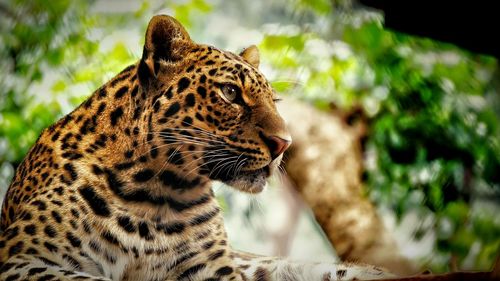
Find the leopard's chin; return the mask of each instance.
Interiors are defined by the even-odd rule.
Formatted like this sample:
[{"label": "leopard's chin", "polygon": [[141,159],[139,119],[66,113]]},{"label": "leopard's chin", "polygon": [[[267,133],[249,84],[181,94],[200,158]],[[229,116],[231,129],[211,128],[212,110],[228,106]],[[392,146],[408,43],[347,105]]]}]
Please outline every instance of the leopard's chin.
[{"label": "leopard's chin", "polygon": [[266,188],[267,184],[267,180],[277,169],[281,160],[281,156],[280,159],[276,159],[267,165],[261,168],[254,170],[245,170],[240,172],[237,177],[231,179],[226,182],[225,183],[238,190],[246,193],[255,194],[262,192]]},{"label": "leopard's chin", "polygon": [[254,194],[262,192],[265,188],[267,184],[267,179],[271,174],[271,169],[270,165],[261,168],[256,170],[250,171],[242,171],[238,176],[234,178],[225,183],[236,189],[243,192],[247,193]]}]

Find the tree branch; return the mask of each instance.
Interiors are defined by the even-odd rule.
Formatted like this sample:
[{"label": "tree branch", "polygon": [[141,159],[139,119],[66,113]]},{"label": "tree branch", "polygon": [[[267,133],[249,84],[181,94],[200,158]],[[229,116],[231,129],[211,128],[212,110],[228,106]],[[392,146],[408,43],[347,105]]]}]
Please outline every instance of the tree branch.
[{"label": "tree branch", "polygon": [[383,281],[461,281],[466,280],[477,281],[481,280],[482,281],[499,281],[500,279],[491,272],[454,272],[450,273],[435,275],[431,274],[427,275],[419,275],[410,277],[389,279],[383,279]]},{"label": "tree branch", "polygon": [[318,222],[322,227],[337,253],[342,260],[359,262],[382,266],[398,274],[405,275],[414,274],[418,272],[414,264],[401,255],[392,234],[386,230],[374,206],[364,195],[361,182],[362,164],[362,151],[359,142],[361,129],[346,126],[339,117],[332,116],[318,111],[310,106],[290,99],[284,99],[279,105],[280,112],[287,121],[293,140],[292,146],[285,162],[288,175],[305,201],[312,209]]}]

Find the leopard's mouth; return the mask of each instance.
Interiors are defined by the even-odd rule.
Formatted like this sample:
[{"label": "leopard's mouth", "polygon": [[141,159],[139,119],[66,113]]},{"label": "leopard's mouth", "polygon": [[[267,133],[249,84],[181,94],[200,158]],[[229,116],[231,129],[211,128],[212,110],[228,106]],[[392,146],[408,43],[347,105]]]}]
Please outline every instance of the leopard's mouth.
[{"label": "leopard's mouth", "polygon": [[261,168],[253,170],[245,170],[240,172],[240,176],[251,176],[249,177],[263,175],[267,178],[271,176],[271,163]]},{"label": "leopard's mouth", "polygon": [[246,170],[242,171],[235,177],[225,182],[225,183],[242,192],[254,194],[262,192],[265,188],[267,184],[267,179],[271,176],[278,165],[280,161],[274,161],[263,167],[253,170]]},{"label": "leopard's mouth", "polygon": [[[203,165],[202,172],[210,177],[210,179],[220,181],[240,191],[253,194],[262,192],[265,188],[267,184],[267,180],[275,171],[281,161],[282,156],[280,156],[261,167],[253,168],[249,165],[238,166],[233,163],[233,165],[229,164],[232,162],[226,162],[227,157],[223,157],[212,159],[207,155],[208,162]],[[244,159],[238,156],[238,159]]]}]

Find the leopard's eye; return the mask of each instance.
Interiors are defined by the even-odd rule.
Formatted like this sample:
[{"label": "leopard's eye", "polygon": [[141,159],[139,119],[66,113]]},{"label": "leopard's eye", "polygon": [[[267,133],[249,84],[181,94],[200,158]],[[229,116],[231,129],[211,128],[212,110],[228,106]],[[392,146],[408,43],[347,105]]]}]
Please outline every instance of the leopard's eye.
[{"label": "leopard's eye", "polygon": [[231,102],[235,101],[238,95],[239,90],[235,85],[229,84],[225,84],[221,86],[221,89],[226,99]]}]

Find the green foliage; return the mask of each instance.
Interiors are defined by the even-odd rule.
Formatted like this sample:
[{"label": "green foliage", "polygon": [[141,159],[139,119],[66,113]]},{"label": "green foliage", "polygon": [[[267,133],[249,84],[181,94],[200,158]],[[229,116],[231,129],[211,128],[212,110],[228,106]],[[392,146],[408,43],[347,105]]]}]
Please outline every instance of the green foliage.
[{"label": "green foliage", "polygon": [[[418,208],[423,214],[436,216],[435,227],[439,227],[441,220],[449,219],[453,232],[448,236],[437,238],[438,251],[450,253],[457,258],[460,265],[467,258],[474,243],[479,243],[482,249],[495,248],[499,244],[500,236],[484,232],[494,233],[500,224],[491,218],[473,216],[469,206],[480,194],[480,185],[486,185],[498,193],[500,182],[492,176],[491,171],[497,169],[500,162],[500,152],[495,144],[500,134],[495,109],[487,101],[488,79],[478,79],[480,72],[492,73],[496,65],[492,59],[474,57],[446,45],[376,29],[376,24],[368,23],[358,28],[346,28],[345,39],[358,54],[362,54],[376,74],[374,85],[389,88],[387,99],[381,101],[377,112],[370,118],[371,132],[368,141],[368,147],[376,152],[378,164],[368,172],[368,182],[372,197],[378,202],[393,206],[399,216]],[[415,191],[423,191],[425,197],[419,206],[408,206],[408,200]],[[476,267],[487,270],[496,256],[490,252],[488,259],[477,260]],[[400,186],[397,195],[386,188],[396,184]],[[422,65],[422,59],[430,59],[429,65]],[[393,169],[396,165],[399,170],[396,175]],[[475,227],[479,222],[484,228]],[[409,48],[405,52],[400,48]]]},{"label": "green foliage", "polygon": [[[3,72],[0,81],[0,138],[0,142],[5,143],[5,149],[0,149],[0,163],[7,160],[16,163],[21,159],[38,136],[41,130],[51,124],[61,113],[61,108],[58,103],[48,98],[45,105],[40,103],[40,97],[33,89],[33,84],[42,81],[46,72],[51,69],[59,67],[63,61],[72,61],[77,55],[81,58],[92,56],[95,52],[97,44],[87,39],[84,27],[89,25],[86,21],[67,21],[71,18],[80,18],[85,19],[84,14],[88,7],[86,2],[59,1],[47,3],[46,1],[13,1],[9,5],[5,5],[0,40],[3,44],[0,55]],[[60,81],[52,86],[54,91],[61,91],[65,89],[64,82]]]},{"label": "green foliage", "polygon": [[[374,201],[392,209],[400,220],[413,211],[423,218],[430,216],[435,223],[416,232],[415,239],[420,239],[424,232],[436,233],[436,253],[426,260],[435,271],[445,271],[452,257],[456,258],[461,268],[489,269],[499,249],[500,239],[498,232],[500,221],[493,215],[499,206],[495,200],[492,208],[483,208],[481,201],[490,202],[488,194],[498,197],[500,186],[498,174],[500,159],[498,114],[500,110],[497,89],[491,89],[491,79],[497,65],[494,59],[467,53],[447,44],[383,30],[379,17],[364,11],[332,12],[330,18],[343,20],[329,20],[330,28],[325,30],[324,26],[300,25],[295,33],[271,33],[266,35],[261,45],[264,55],[270,58],[273,67],[280,70],[280,74],[294,77],[302,83],[299,90],[291,92],[328,110],[332,102],[345,110],[360,105],[367,116],[369,128],[365,148],[367,152],[366,184]],[[333,30],[340,30],[341,38],[331,39]],[[317,19],[324,14],[313,9]],[[291,89],[281,86],[276,89]],[[304,13],[312,13],[308,8]]]}]

